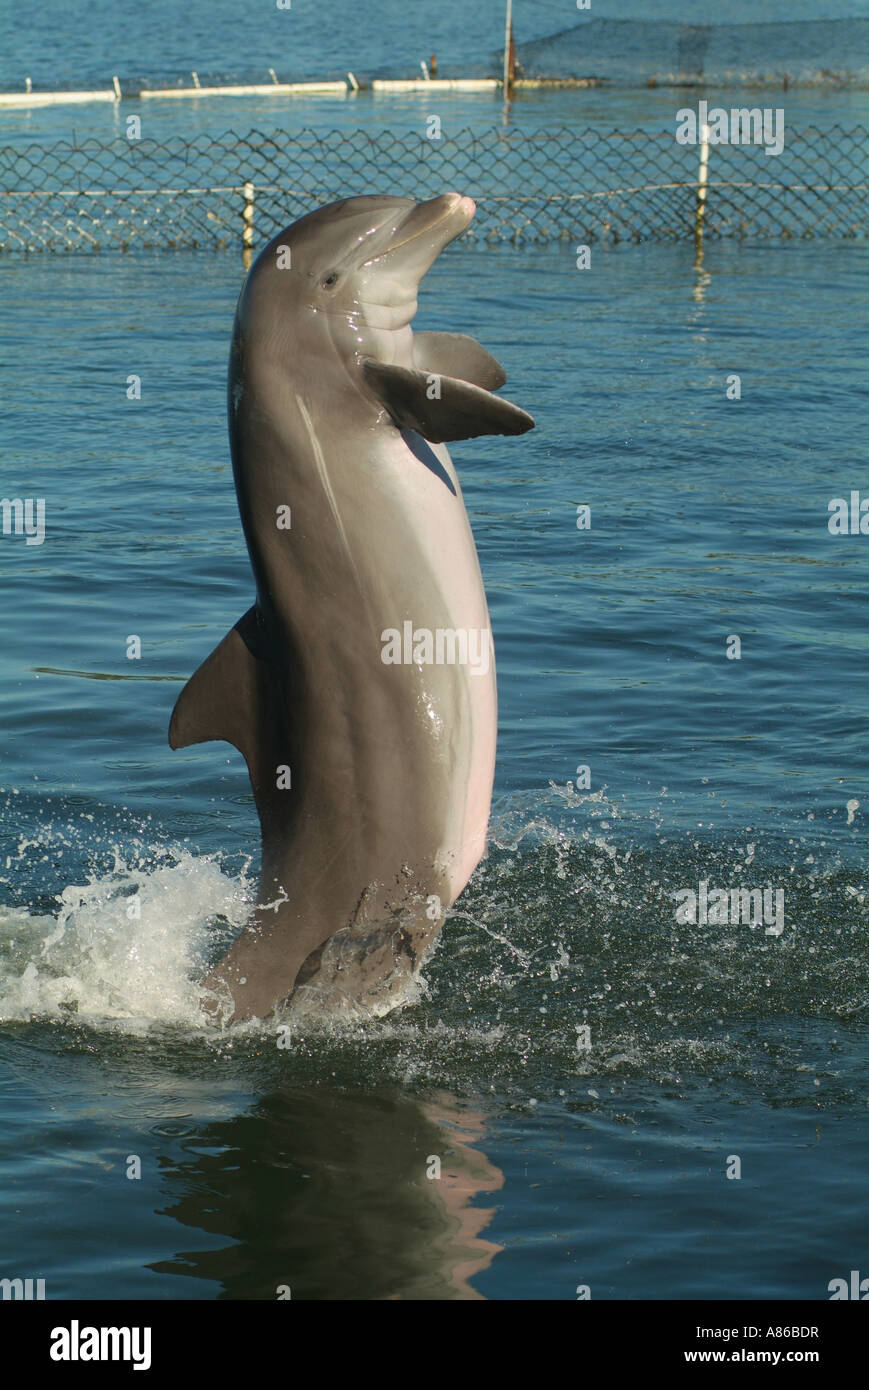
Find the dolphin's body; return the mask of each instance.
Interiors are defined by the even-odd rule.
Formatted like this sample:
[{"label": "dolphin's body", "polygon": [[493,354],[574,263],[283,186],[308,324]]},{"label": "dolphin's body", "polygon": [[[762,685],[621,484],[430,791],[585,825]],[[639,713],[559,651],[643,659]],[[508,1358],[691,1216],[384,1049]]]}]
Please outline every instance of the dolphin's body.
[{"label": "dolphin's body", "polygon": [[[246,277],[235,320],[228,381],[229,432],[238,501],[257,588],[256,602],[183,688],[168,735],[173,749],[213,738],[232,742],[246,759],[262,829],[262,873],[257,907],[242,934],[206,979],[205,1007],[228,1021],[266,1016],[292,994],[294,1008],[383,1011],[398,998],[484,852],[495,760],[496,690],[487,605],[477,555],[454,467],[442,441],[487,433],[519,433],[534,426],[530,416],[492,393],[506,378],[492,356],[465,335],[411,332],[419,281],[445,245],[467,227],[474,202],[451,193],[422,204],[394,197],[356,197],[317,210],[286,229],[263,250]],[[439,665],[419,632],[448,633]],[[399,660],[386,661],[389,629],[401,635]],[[477,665],[461,660],[460,633],[468,634]]]}]

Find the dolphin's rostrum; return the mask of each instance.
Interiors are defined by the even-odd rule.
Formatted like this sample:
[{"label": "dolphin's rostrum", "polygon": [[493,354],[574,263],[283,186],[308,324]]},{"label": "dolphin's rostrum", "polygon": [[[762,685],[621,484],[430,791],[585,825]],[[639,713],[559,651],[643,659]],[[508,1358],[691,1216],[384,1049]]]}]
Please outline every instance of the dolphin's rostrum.
[{"label": "dolphin's rostrum", "polygon": [[[266,245],[247,275],[236,312],[228,379],[229,434],[238,501],[256,584],[257,600],[187,683],[173,712],[169,736],[173,749],[216,738],[232,742],[246,759],[262,829],[262,873],[257,907],[243,932],[205,980],[204,1006],[226,1021],[266,1016],[291,996],[294,1010],[383,1012],[400,997],[484,851],[494,772],[497,713],[489,618],[479,565],[456,473],[444,442],[485,434],[518,434],[533,427],[531,416],[493,393],[506,379],[497,361],[471,337],[453,333],[411,332],[419,282],[444,247],[467,227],[476,209],[472,199],[449,193],[425,202],[378,196],[347,198],[303,217]],[[404,658],[389,659],[388,633],[405,634]],[[468,664],[469,633],[488,659]]]}]

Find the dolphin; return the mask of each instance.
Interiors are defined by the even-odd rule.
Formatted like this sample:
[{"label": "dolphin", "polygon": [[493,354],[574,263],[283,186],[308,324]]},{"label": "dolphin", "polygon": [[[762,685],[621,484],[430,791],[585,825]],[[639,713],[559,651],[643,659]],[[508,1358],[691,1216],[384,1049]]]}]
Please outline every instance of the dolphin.
[{"label": "dolphin", "polygon": [[451,907],[484,853],[494,774],[497,708],[490,621],[478,559],[456,472],[444,442],[488,434],[519,434],[535,426],[529,414],[493,393],[507,378],[497,361],[470,336],[411,330],[420,281],[444,247],[467,228],[476,210],[472,199],[451,192],[424,202],[393,196],[350,197],[307,214],[269,241],[247,273],[235,316],[228,375],[228,425],[237,499],[256,585],[256,601],[184,686],[172,715],[168,740],[174,749],[213,739],[229,741],[245,758],[261,826],[262,868],[257,904],[239,937],[203,981],[203,1008],[225,1023],[268,1016],[285,1001],[299,1014],[379,1014],[401,1002]]}]

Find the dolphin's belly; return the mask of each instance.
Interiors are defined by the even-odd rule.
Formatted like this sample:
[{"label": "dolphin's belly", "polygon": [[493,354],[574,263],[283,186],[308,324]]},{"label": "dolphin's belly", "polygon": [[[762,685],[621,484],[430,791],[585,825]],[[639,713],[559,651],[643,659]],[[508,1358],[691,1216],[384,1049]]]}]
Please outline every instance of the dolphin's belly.
[{"label": "dolphin's belly", "polygon": [[[401,575],[392,574],[394,602],[381,606],[384,629],[402,627],[397,618],[399,608],[416,632],[431,633],[434,662],[455,658],[448,672],[417,667],[428,697],[441,704],[438,713],[450,729],[449,807],[444,817],[444,833],[440,851],[449,876],[451,900],[459,896],[485,849],[494,773],[497,726],[497,696],[491,625],[479,562],[458,479],[446,446],[430,445],[415,436],[393,434],[388,449],[392,520],[403,540],[397,551],[401,561]],[[426,656],[425,642],[416,650]]]},{"label": "dolphin's belly", "polygon": [[327,695],[303,704],[298,788],[304,807],[288,843],[268,857],[264,840],[264,900],[276,896],[273,885],[287,885],[300,932],[311,919],[331,923],[331,930],[299,968],[292,1008],[301,1012],[383,1012],[401,998],[440,929],[442,915],[431,911],[432,895],[447,909],[458,898],[485,850],[495,763],[497,696],[489,614],[478,558],[457,478],[446,447],[414,444],[415,454],[398,432],[379,430],[376,449],[362,459],[352,487],[336,492],[331,523],[307,507],[300,487],[292,551],[298,560],[294,648],[307,669],[301,686]]},{"label": "dolphin's belly", "polygon": [[[305,436],[257,456],[256,568],[278,627],[272,648],[291,651],[300,667],[286,683],[293,696],[285,712],[286,727],[294,730],[298,769],[292,801],[301,809],[291,837],[275,836],[279,878],[286,883],[306,878],[319,854],[318,826],[340,825],[342,849],[331,869],[352,904],[376,881],[386,882],[408,865],[423,890],[455,901],[484,852],[494,774],[497,721],[496,684],[489,615],[478,558],[457,477],[447,449],[383,425],[359,422],[353,466],[348,466],[348,440],[355,432],[326,410],[310,410]],[[292,530],[285,532],[274,527],[275,506],[292,497]]]}]

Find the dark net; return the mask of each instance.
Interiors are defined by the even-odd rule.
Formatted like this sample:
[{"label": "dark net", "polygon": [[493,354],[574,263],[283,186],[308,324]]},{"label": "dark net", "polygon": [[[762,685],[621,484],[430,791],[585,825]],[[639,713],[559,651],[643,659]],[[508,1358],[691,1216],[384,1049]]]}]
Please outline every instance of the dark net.
[{"label": "dark net", "polygon": [[869,18],[844,18],[814,21],[738,24],[684,24],[661,21],[590,17],[556,34],[516,45],[517,77],[584,80],[622,86],[714,84],[733,86],[798,86],[869,87]]}]

